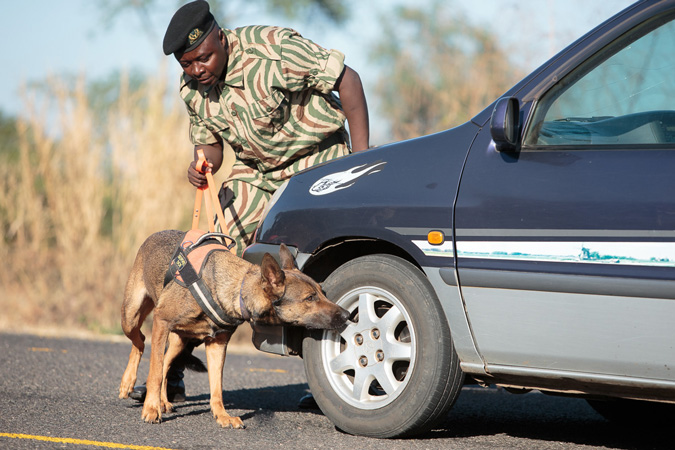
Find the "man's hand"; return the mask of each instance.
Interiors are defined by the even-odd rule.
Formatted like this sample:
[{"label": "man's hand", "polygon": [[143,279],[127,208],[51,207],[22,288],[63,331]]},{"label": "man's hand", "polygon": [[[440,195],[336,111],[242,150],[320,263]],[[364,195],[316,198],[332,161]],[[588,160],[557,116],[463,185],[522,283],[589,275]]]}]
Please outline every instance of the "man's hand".
[{"label": "man's hand", "polygon": [[207,162],[207,166],[210,168],[212,173],[216,173],[222,164],[223,156],[222,144],[214,144],[212,145],[201,145],[195,146],[194,153],[195,160],[191,162],[187,171],[187,174],[189,182],[196,187],[202,187],[207,185],[206,175],[196,170],[196,166],[198,158],[197,150],[203,150]]},{"label": "man's hand", "polygon": [[[202,187],[207,185],[207,179],[205,173],[202,173],[196,170],[197,160],[191,162],[187,172],[189,182],[196,187]],[[206,167],[213,169],[213,164],[207,161]]]}]

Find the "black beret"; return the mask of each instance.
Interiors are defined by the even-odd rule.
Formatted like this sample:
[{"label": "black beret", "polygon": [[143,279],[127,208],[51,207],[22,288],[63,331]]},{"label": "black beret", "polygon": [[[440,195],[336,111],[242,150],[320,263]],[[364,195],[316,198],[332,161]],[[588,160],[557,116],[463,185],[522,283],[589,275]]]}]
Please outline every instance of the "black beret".
[{"label": "black beret", "polygon": [[214,17],[210,12],[208,2],[204,0],[196,0],[181,7],[174,15],[171,20],[164,37],[163,44],[163,50],[166,56],[174,53],[181,54],[189,52],[199,46],[205,38],[212,30],[216,24]]}]

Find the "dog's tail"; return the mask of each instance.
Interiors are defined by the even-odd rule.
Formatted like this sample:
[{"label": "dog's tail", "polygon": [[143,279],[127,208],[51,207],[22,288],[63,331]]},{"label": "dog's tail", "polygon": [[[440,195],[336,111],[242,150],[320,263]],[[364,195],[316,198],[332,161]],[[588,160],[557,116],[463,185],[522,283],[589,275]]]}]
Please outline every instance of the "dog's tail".
[{"label": "dog's tail", "polygon": [[176,357],[172,363],[172,368],[179,369],[186,369],[191,370],[197,372],[207,372],[207,368],[202,360],[191,354],[181,353]]},{"label": "dog's tail", "polygon": [[201,342],[189,342],[180,354],[175,358],[171,364],[172,369],[186,369],[198,372],[207,372],[207,368],[202,360],[191,354],[193,350],[197,345],[201,344]]}]

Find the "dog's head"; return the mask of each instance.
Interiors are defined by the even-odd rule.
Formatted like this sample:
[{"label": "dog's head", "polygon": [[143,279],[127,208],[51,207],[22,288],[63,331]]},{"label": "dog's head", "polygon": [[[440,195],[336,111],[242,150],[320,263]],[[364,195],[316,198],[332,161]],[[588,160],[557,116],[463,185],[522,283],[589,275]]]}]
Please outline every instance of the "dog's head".
[{"label": "dog's head", "polygon": [[297,269],[293,256],[286,246],[282,244],[280,250],[281,267],[269,253],[264,255],[261,266],[262,285],[265,295],[271,302],[276,318],[284,324],[299,326],[312,329],[336,329],[344,325],[349,320],[349,312],[327,299],[318,283]]}]

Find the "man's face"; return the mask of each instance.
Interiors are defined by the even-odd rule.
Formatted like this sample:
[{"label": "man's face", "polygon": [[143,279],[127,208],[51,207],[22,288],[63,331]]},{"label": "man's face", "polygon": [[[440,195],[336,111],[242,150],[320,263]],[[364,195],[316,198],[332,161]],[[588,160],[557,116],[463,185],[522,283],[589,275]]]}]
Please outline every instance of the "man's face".
[{"label": "man's face", "polygon": [[221,29],[215,28],[198,47],[191,51],[183,54],[178,60],[185,73],[192,78],[197,80],[201,84],[207,86],[217,83],[227,64],[228,55],[225,46],[225,36]]}]

